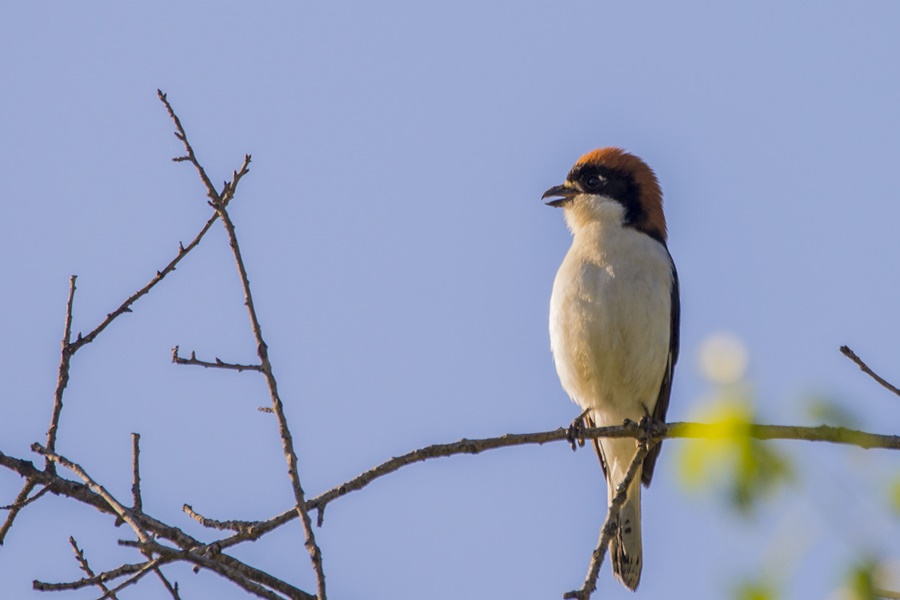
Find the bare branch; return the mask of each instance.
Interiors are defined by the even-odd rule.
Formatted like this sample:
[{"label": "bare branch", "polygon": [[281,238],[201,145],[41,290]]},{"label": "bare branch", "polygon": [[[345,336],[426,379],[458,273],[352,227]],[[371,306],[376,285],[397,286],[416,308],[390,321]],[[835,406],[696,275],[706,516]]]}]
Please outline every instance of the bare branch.
[{"label": "bare branch", "polygon": [[50,460],[60,464],[72,471],[82,479],[87,487],[103,498],[122,520],[132,527],[139,539],[143,541],[149,538],[148,534],[135,520],[133,512],[120,503],[102,486],[93,480],[81,466],[60,455],[51,452],[35,442],[31,447],[33,451],[44,456]]},{"label": "bare branch", "polygon": [[298,467],[298,461],[291,434],[277,387],[277,383],[268,354],[268,348],[261,331],[261,327],[256,313],[246,269],[242,257],[234,226],[224,204],[214,206],[218,212],[228,235],[240,277],[253,333],[257,343],[257,354],[261,362],[262,372],[266,379],[272,401],[272,409],[278,421],[284,454],[288,464],[288,470],[294,493],[297,511],[301,519],[306,539],[305,544],[317,579],[317,597],[321,600],[326,600],[325,578],[321,550],[317,543],[306,504],[305,493],[301,484]]},{"label": "bare branch", "polygon": [[[452,443],[431,445],[388,460],[339,485],[307,501],[307,510],[318,510],[318,524],[321,525],[324,509],[329,503],[352,492],[360,490],[379,478],[394,472],[406,466],[432,459],[463,454],[478,454],[485,451],[516,446],[568,441],[566,429],[561,428],[551,431],[520,434],[508,434],[498,437],[478,439],[463,439]],[[880,435],[845,428],[822,425],[813,427],[747,424],[746,436],[767,441],[777,439],[827,442],[857,446],[867,449],[875,448],[900,450],[900,436]],[[680,422],[656,428],[650,434],[648,440],[656,442],[664,438],[722,438],[722,429],[715,424]],[[223,549],[247,541],[252,541],[298,517],[296,510],[292,508],[264,521],[254,522],[253,527],[217,542]],[[612,438],[640,438],[647,433],[636,424],[631,423],[617,426],[584,429],[581,435],[585,439]]]},{"label": "bare branch", "polygon": [[[232,570],[281,593],[286,597],[304,600],[315,600],[314,596],[280,580],[259,569],[250,566],[222,552],[218,544],[205,544],[176,527],[171,526],[155,519],[145,513],[131,515],[145,530],[152,533],[159,538],[170,540],[183,549],[206,552],[214,556],[214,561],[222,565],[221,575],[226,576]],[[32,462],[9,456],[0,452],[0,464],[26,478],[46,486],[54,493],[74,499],[99,510],[104,513],[118,516],[117,510],[103,497],[86,484],[66,479],[54,473],[38,470]],[[55,590],[60,589],[74,589],[76,584],[80,587],[95,585],[94,581],[83,581],[72,584],[53,584],[35,581],[35,589]],[[135,572],[147,563],[142,563],[129,570],[125,567],[121,573],[117,570],[112,571],[116,577]],[[131,542],[134,546],[141,547],[139,542]],[[291,512],[296,518],[296,509]],[[104,581],[112,577],[110,574]]]},{"label": "bare branch", "polygon": [[[232,182],[226,182],[222,194],[218,193],[196,155],[189,141],[185,130],[165,94],[158,90],[158,96],[165,106],[176,127],[176,136],[184,145],[187,155],[176,160],[190,162],[196,169],[205,187],[211,204],[221,219],[228,235],[241,281],[252,329],[257,345],[257,354],[260,360],[259,369],[266,378],[272,401],[272,408],[278,420],[283,449],[288,465],[289,474],[296,502],[296,509],[302,521],[305,535],[305,543],[317,580],[317,595],[320,600],[326,600],[325,579],[321,551],[316,541],[298,471],[298,463],[292,439],[269,358],[267,345],[264,340],[249,284],[249,280],[236,235],[235,228],[226,207],[234,195],[237,184],[249,170],[251,155],[246,155],[241,170],[233,172]],[[191,364],[199,364],[195,356]],[[173,357],[176,363],[177,350]],[[209,362],[206,366],[214,366]]]},{"label": "bare branch", "polygon": [[174,600],[180,600],[180,598],[177,581],[173,586],[162,572],[161,568],[158,566],[153,569],[161,581],[166,589],[170,594]]},{"label": "bare branch", "polygon": [[218,212],[228,235],[240,277],[253,333],[257,343],[257,354],[260,360],[262,372],[266,379],[272,401],[272,408],[278,421],[281,439],[296,502],[296,509],[301,519],[306,539],[305,544],[316,575],[317,585],[317,597],[321,600],[326,600],[325,576],[323,567],[321,550],[316,541],[311,521],[306,505],[305,494],[301,484],[298,468],[298,461],[292,438],[277,387],[277,383],[268,354],[268,348],[262,335],[261,328],[255,309],[246,269],[242,257],[234,226],[223,203],[214,206]]},{"label": "bare branch", "polygon": [[159,99],[164,105],[176,128],[175,136],[184,144],[187,155],[172,159],[176,162],[190,162],[197,171],[206,189],[211,206],[221,205],[226,206],[233,197],[240,179],[249,172],[249,165],[251,161],[251,155],[245,155],[244,161],[241,168],[233,173],[232,182],[226,182],[221,193],[217,191],[211,180],[197,158],[179,118],[168,101],[167,96],[161,90],[157,90]]},{"label": "bare branch", "polygon": [[26,482],[14,501],[9,507],[2,508],[10,511],[2,526],[0,526],[0,545],[2,545],[6,536],[19,512],[32,501],[40,497],[46,490],[46,488],[37,494],[33,498],[29,499],[29,495],[36,485],[36,481],[26,477]]},{"label": "bare branch", "polygon": [[246,365],[222,362],[219,358],[215,358],[215,362],[204,361],[196,358],[196,354],[192,351],[189,358],[184,358],[179,355],[179,346],[175,346],[172,351],[172,362],[176,364],[201,366],[205,368],[218,368],[232,370],[236,370],[240,372],[247,370],[261,372],[263,368],[259,365]]},{"label": "bare branch", "polygon": [[900,390],[885,380],[877,374],[848,347],[845,345],[840,347],[840,351],[851,360],[864,372],[885,388],[897,395],[900,396]]},{"label": "bare branch", "polygon": [[[70,535],[69,540],[75,554],[80,567],[85,574],[90,578],[94,578],[95,574],[91,568],[82,550],[78,546],[74,538]],[[98,580],[95,584],[99,587],[106,597],[116,600],[116,597],[105,584],[102,580]]]},{"label": "bare branch", "polygon": [[240,532],[252,532],[253,528],[257,526],[260,522],[250,521],[239,521],[235,520],[223,521],[219,521],[205,517],[194,511],[193,507],[187,504],[183,504],[183,511],[195,520],[205,527],[220,530],[228,530]]},{"label": "bare branch", "polygon": [[133,474],[132,481],[133,510],[139,513],[143,511],[142,503],[142,499],[140,483],[139,461],[140,449],[139,445],[140,437],[140,433],[132,433],[132,470]]},{"label": "bare branch", "polygon": [[[18,508],[26,506],[34,502],[50,490],[46,487],[43,487],[40,491],[32,496],[27,497],[27,492],[23,497],[20,492],[21,498],[17,497],[16,501],[11,505],[4,506],[0,507],[0,510],[15,510]],[[29,491],[33,488],[25,486]],[[16,506],[19,502],[21,506]]]},{"label": "bare branch", "polygon": [[115,569],[73,582],[59,583],[52,583],[42,582],[37,580],[33,581],[33,589],[40,591],[63,591],[80,589],[96,585],[100,585],[107,581],[111,581],[120,577],[140,571],[145,568],[148,562],[134,564],[125,564]]},{"label": "bare branch", "polygon": [[125,588],[136,583],[148,573],[157,569],[159,565],[163,562],[163,558],[156,558],[145,563],[142,568],[129,578],[114,588],[109,590],[96,600],[103,600],[107,598],[115,598],[115,594]]},{"label": "bare branch", "polygon": [[633,459],[622,481],[618,484],[616,494],[610,504],[605,522],[601,529],[600,535],[597,546],[593,552],[587,576],[582,587],[578,590],[566,593],[563,597],[567,599],[588,600],[596,588],[596,582],[610,541],[618,528],[618,518],[621,508],[625,502],[628,490],[652,444],[645,441],[640,441]]},{"label": "bare branch", "polygon": [[[464,439],[454,443],[432,445],[392,459],[308,501],[307,508],[322,511],[329,502],[366,486],[376,479],[408,465],[434,458],[459,454],[475,454],[492,449],[522,445],[567,441],[565,428],[550,431],[524,434],[510,434],[499,437],[473,440]],[[231,546],[256,539],[299,516],[295,507],[266,521],[250,522],[250,528],[211,544],[204,544],[179,529],[158,521],[143,513],[131,515],[134,520],[156,536],[170,540],[183,549],[214,549],[215,561],[289,597],[312,599],[311,595],[220,552]],[[830,442],[867,448],[900,449],[900,436],[881,435],[831,426],[805,427],[747,424],[746,435],[761,440],[783,439]],[[56,474],[38,470],[31,462],[0,453],[0,464],[37,485],[43,485],[54,493],[70,497],[107,513],[116,514],[125,508],[120,505],[118,510],[89,485],[65,479]],[[717,424],[673,423],[650,432],[649,442],[665,438],[722,438],[722,430]],[[620,426],[585,429],[582,434],[585,439],[630,437],[638,439],[647,434],[634,423]],[[93,580],[83,585],[96,585]],[[38,583],[34,585],[59,585]]]},{"label": "bare branch", "polygon": [[[222,555],[217,554],[213,547],[205,547],[196,551],[189,551],[170,548],[152,540],[137,542],[125,540],[119,540],[120,545],[139,548],[144,551],[174,560],[182,560],[213,571],[234,582],[246,590],[261,597],[276,600],[280,600],[284,597],[301,600],[314,600],[314,597],[264,572],[254,569],[236,561],[222,561]],[[272,590],[283,595],[277,595]]]},{"label": "bare branch", "polygon": [[70,346],[72,355],[83,346],[92,342],[114,320],[123,314],[131,312],[131,306],[139,299],[151,290],[169,274],[174,271],[183,258],[197,246],[218,218],[218,214],[214,213],[207,221],[192,241],[186,246],[179,244],[179,249],[174,259],[167,264],[162,270],[156,272],[155,276],[143,287],[130,296],[115,310],[107,315],[105,319],[87,335],[79,336]]},{"label": "bare branch", "polygon": [[[71,333],[73,314],[73,306],[77,275],[71,275],[66,309],[64,333],[61,345],[61,356],[58,371],[58,380],[54,395],[54,402],[50,422],[47,433],[46,448],[51,452],[55,452],[55,446],[57,437],[59,421],[63,405],[63,396],[69,380],[70,360],[75,351],[71,344]],[[48,459],[46,463],[46,468],[51,471],[55,471],[55,465]]]}]

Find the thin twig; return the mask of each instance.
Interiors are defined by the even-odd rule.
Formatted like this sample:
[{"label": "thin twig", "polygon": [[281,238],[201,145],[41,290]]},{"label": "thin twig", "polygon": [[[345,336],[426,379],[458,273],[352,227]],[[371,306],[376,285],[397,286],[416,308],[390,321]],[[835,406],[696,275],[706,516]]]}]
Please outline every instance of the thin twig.
[{"label": "thin twig", "polygon": [[288,464],[288,470],[295,497],[297,511],[302,521],[305,537],[305,544],[316,576],[317,586],[317,597],[321,600],[326,600],[325,578],[321,550],[317,543],[306,503],[305,494],[300,481],[297,456],[294,447],[292,437],[277,388],[277,383],[268,354],[268,347],[262,335],[261,328],[255,309],[246,269],[242,257],[234,226],[224,205],[219,204],[214,207],[218,211],[229,238],[244,291],[245,300],[254,336],[257,343],[257,354],[261,362],[262,372],[266,379],[272,401],[272,408],[278,421],[284,454]]},{"label": "thin twig", "polygon": [[120,503],[101,485],[92,479],[80,465],[60,455],[51,452],[35,442],[30,448],[35,452],[42,455],[46,458],[60,464],[78,475],[91,490],[103,498],[122,520],[132,527],[139,539],[144,541],[150,538],[147,533],[135,520],[133,512]]},{"label": "thin twig", "polygon": [[[267,574],[263,577],[259,577],[259,573],[254,573],[254,576],[248,576],[245,570],[238,570],[229,565],[196,551],[189,551],[171,548],[152,540],[141,542],[136,542],[128,540],[120,540],[118,544],[128,547],[135,547],[152,554],[158,554],[162,557],[190,562],[197,566],[211,570],[224,576],[248,591],[261,597],[276,600],[281,600],[285,596],[302,600],[312,600],[313,597]],[[280,596],[266,587],[271,588],[284,595]]]},{"label": "thin twig", "polygon": [[241,521],[237,520],[219,521],[205,517],[194,511],[193,507],[187,504],[183,504],[183,511],[195,520],[205,527],[220,530],[228,530],[240,532],[252,532],[253,528],[259,524],[259,522],[251,521]]},{"label": "thin twig", "polygon": [[103,600],[107,598],[114,598],[116,593],[127,587],[136,583],[148,573],[158,568],[159,565],[163,562],[163,558],[159,557],[148,561],[144,566],[133,575],[122,583],[111,589],[97,599],[98,600]]},{"label": "thin twig", "polygon": [[840,351],[857,365],[863,372],[867,374],[884,387],[900,397],[900,390],[885,380],[877,374],[863,361],[847,346],[844,345],[840,347]]},{"label": "thin twig", "polygon": [[132,433],[132,468],[133,474],[132,481],[133,510],[139,513],[143,511],[142,502],[141,485],[139,466],[140,446],[139,448],[140,437],[140,433]]},{"label": "thin twig", "polygon": [[58,583],[54,583],[42,582],[37,580],[33,581],[33,589],[39,591],[62,591],[82,589],[87,587],[104,584],[104,582],[113,580],[142,570],[148,564],[148,562],[133,564],[126,564],[111,570],[87,578],[72,582]]},{"label": "thin twig", "polygon": [[153,569],[161,581],[166,589],[170,594],[174,600],[180,600],[180,598],[177,581],[173,586],[166,577],[159,566],[158,566]]},{"label": "thin twig", "polygon": [[186,246],[179,244],[179,249],[174,259],[161,270],[143,287],[127,298],[119,307],[109,314],[100,324],[87,334],[83,336],[79,335],[71,345],[71,350],[73,354],[83,346],[90,343],[118,317],[126,313],[132,312],[131,307],[135,302],[150,291],[178,266],[181,260],[197,246],[218,218],[218,214],[214,213],[207,221],[192,241]]},{"label": "thin twig", "polygon": [[[50,451],[54,451],[58,432],[59,421],[63,405],[63,397],[64,391],[68,384],[71,358],[74,353],[71,343],[71,335],[73,315],[73,307],[77,276],[73,274],[70,278],[65,317],[64,332],[61,343],[61,355],[58,370],[58,379],[55,391],[50,423],[48,427],[46,444]],[[12,508],[0,530],[0,544],[1,546],[17,515],[28,503],[27,498],[34,486],[32,480],[27,480],[13,504]],[[55,465],[49,460],[45,460],[45,469],[51,473],[55,473]]]},{"label": "thin twig", "polygon": [[222,361],[217,357],[214,362],[205,361],[197,358],[195,352],[192,350],[190,357],[186,358],[179,356],[179,346],[175,346],[172,351],[172,362],[181,365],[190,365],[201,366],[205,368],[217,368],[231,370],[235,370],[239,372],[248,370],[253,371],[262,372],[262,367],[259,365],[247,365],[232,363],[227,363]]},{"label": "thin twig", "polygon": [[[85,574],[90,578],[94,578],[95,574],[91,568],[82,550],[78,546],[74,538],[70,535],[69,540],[75,554],[80,567]],[[106,596],[114,600],[116,600],[116,597],[105,584],[102,580],[98,580],[96,584]]]},{"label": "thin twig", "polygon": [[[18,508],[23,508],[37,500],[50,490],[45,486],[37,493],[32,496],[26,498],[22,501],[18,507],[16,501],[14,501],[14,504],[0,507],[0,510],[14,510]],[[27,487],[22,489],[30,490],[31,488]],[[20,499],[17,497],[17,501]]]},{"label": "thin twig", "polygon": [[[72,328],[74,296],[76,289],[76,275],[71,275],[65,317],[64,335],[61,344],[61,356],[58,371],[58,380],[54,395],[54,402],[49,426],[47,432],[46,447],[50,453],[55,451],[60,416],[63,406],[63,399],[64,391],[68,384],[71,358],[76,350],[71,343],[71,332]],[[47,470],[55,471],[55,466],[48,458],[45,463]]]},{"label": "thin twig", "polygon": [[158,90],[159,97],[165,106],[177,129],[176,137],[183,142],[187,154],[174,160],[190,162],[197,171],[206,189],[211,206],[216,210],[227,232],[241,281],[253,333],[257,346],[257,354],[260,360],[260,370],[266,379],[272,401],[272,408],[278,420],[283,449],[288,465],[288,470],[296,502],[296,509],[303,523],[305,543],[317,579],[317,595],[319,600],[326,600],[325,578],[321,550],[316,541],[298,471],[298,462],[292,438],[277,387],[277,383],[268,354],[267,345],[262,335],[260,323],[255,308],[247,274],[237,238],[234,225],[226,208],[240,179],[249,171],[251,156],[247,154],[240,170],[234,172],[231,183],[226,182],[223,194],[219,194],[197,158],[185,130],[165,94]]},{"label": "thin twig", "polygon": [[569,592],[562,596],[566,599],[588,600],[596,588],[597,579],[611,539],[619,527],[618,518],[621,508],[625,502],[629,489],[653,442],[640,441],[637,446],[637,451],[624,477],[617,487],[615,496],[609,506],[607,516],[601,530],[597,546],[593,551],[588,573],[582,586],[579,590]]},{"label": "thin twig", "polygon": [[197,159],[194,150],[189,142],[185,131],[178,117],[167,99],[167,95],[158,89],[158,97],[165,107],[170,117],[175,124],[177,130],[175,135],[183,144],[187,152],[187,156],[177,157],[172,160],[178,162],[187,161],[191,162],[197,170],[200,177],[206,188],[210,201],[214,203],[220,200],[219,195],[207,174]]},{"label": "thin twig", "polygon": [[6,536],[19,512],[33,500],[38,498],[46,489],[46,488],[37,494],[33,499],[29,500],[29,495],[36,485],[36,481],[27,477],[23,487],[12,504],[8,507],[3,507],[10,511],[2,526],[0,526],[0,545],[2,545]]}]

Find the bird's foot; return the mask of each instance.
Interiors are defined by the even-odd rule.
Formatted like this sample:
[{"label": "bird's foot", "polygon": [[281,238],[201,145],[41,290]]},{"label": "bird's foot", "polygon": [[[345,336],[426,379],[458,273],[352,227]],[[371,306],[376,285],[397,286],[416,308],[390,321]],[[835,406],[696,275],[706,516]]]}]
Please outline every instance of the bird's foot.
[{"label": "bird's foot", "polygon": [[627,418],[625,421],[625,426],[637,427],[640,431],[640,435],[639,440],[646,442],[659,437],[665,433],[665,423],[652,418],[649,414],[645,414],[637,424]]},{"label": "bird's foot", "polygon": [[587,427],[586,418],[591,409],[587,409],[574,419],[566,431],[566,438],[574,452],[577,448],[576,444],[583,447],[585,443],[583,436],[583,431]]}]

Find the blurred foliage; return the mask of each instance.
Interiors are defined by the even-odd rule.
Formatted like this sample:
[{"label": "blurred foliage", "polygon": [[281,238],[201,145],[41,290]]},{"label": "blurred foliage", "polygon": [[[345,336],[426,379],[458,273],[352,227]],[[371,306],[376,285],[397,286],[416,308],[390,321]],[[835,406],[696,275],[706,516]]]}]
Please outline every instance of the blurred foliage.
[{"label": "blurred foliage", "polygon": [[891,507],[897,515],[900,515],[900,477],[895,477],[893,481],[890,486],[890,492],[889,490]]},{"label": "blurred foliage", "polygon": [[833,398],[815,395],[807,398],[806,407],[806,412],[813,422],[856,429],[860,428],[861,421],[846,405]]},{"label": "blurred foliage", "polygon": [[874,571],[876,564],[872,561],[868,560],[854,566],[851,570],[847,578],[846,590],[848,593],[848,600],[876,600],[881,597],[876,594],[874,579]]},{"label": "blurred foliage", "polygon": [[736,600],[776,600],[780,597],[774,586],[769,582],[760,580],[756,581],[746,581],[741,583],[737,588],[734,596]]},{"label": "blurred foliage", "polygon": [[689,490],[722,490],[733,507],[743,514],[749,513],[760,500],[768,496],[782,484],[789,482],[793,479],[793,471],[786,457],[775,450],[771,444],[750,437],[755,414],[752,408],[749,391],[745,386],[735,385],[722,387],[717,396],[693,415],[692,420],[713,424],[716,433],[714,437],[688,439],[684,445],[679,461],[681,480]]},{"label": "blurred foliage", "polygon": [[[732,512],[747,516],[778,489],[794,481],[795,470],[786,456],[777,450],[779,444],[752,439],[754,423],[759,421],[754,406],[753,390],[747,382],[748,354],[740,339],[732,334],[719,332],[708,336],[701,344],[698,366],[712,389],[689,414],[689,421],[712,425],[712,436],[707,429],[702,432],[705,437],[689,438],[681,445],[678,457],[679,479],[689,492],[721,494]],[[900,593],[890,588],[897,585],[900,563],[892,563],[884,557],[877,560],[865,550],[879,547],[863,539],[850,542],[857,553],[856,563],[823,572],[839,586],[828,596],[828,600],[853,600],[900,599]],[[774,538],[757,574],[733,587],[730,596],[739,600],[779,600],[798,560],[806,551],[794,523],[790,529],[782,532],[783,539]],[[863,421],[848,404],[826,394],[814,394],[803,398],[807,415],[813,422],[859,430]],[[900,475],[882,476],[877,486],[889,500],[890,510],[900,517]],[[813,501],[808,507],[819,505]]]}]

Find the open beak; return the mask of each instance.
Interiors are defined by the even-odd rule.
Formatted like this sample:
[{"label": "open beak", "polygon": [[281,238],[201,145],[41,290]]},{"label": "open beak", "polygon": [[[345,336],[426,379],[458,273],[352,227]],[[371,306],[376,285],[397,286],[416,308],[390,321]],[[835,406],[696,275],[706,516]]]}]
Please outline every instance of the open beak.
[{"label": "open beak", "polygon": [[554,198],[545,202],[548,206],[560,207],[570,201],[580,193],[579,190],[567,184],[555,186],[549,189],[542,195],[541,199]]}]

